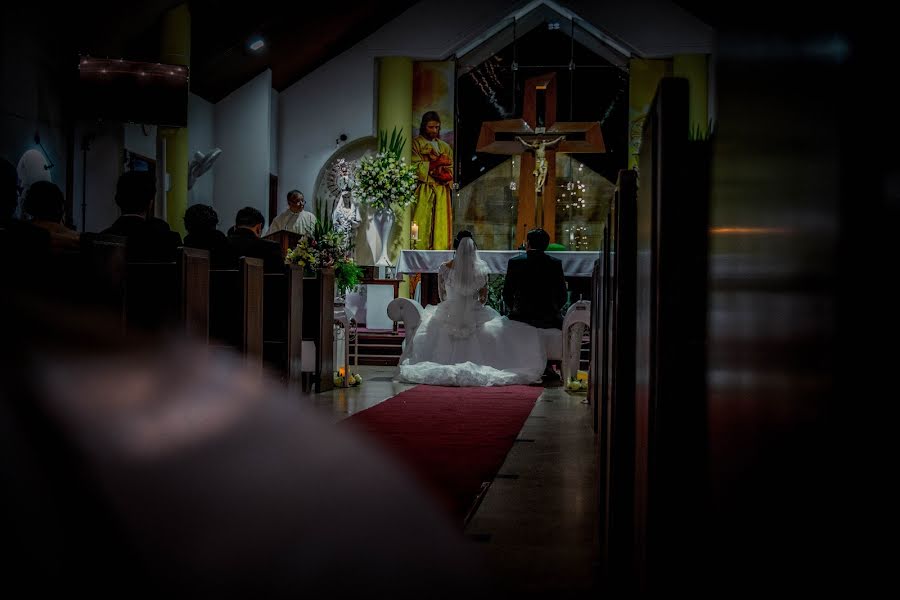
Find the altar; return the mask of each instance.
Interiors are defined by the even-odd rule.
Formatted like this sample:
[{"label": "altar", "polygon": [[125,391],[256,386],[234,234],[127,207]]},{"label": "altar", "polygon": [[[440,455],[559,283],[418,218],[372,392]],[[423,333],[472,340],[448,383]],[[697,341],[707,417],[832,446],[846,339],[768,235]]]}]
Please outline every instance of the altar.
[{"label": "altar", "polygon": [[[414,274],[437,273],[440,265],[452,259],[455,251],[427,250],[401,250],[396,270],[397,274],[413,275]],[[599,251],[549,251],[545,253],[561,260],[566,277],[591,277],[594,263],[601,256]],[[491,274],[505,274],[508,262],[512,258],[525,252],[515,250],[478,250],[478,256],[487,264]]]},{"label": "altar", "polygon": [[[415,297],[423,306],[438,303],[438,296],[436,275],[441,264],[452,259],[455,251],[429,250],[401,250],[396,269],[397,275],[421,275],[421,282],[415,292]],[[602,254],[598,251],[548,251],[547,254],[561,260],[571,300],[590,299],[590,280],[595,262]],[[510,259],[525,252],[516,250],[479,250],[478,255],[487,265],[491,275],[505,275],[507,266]]]}]

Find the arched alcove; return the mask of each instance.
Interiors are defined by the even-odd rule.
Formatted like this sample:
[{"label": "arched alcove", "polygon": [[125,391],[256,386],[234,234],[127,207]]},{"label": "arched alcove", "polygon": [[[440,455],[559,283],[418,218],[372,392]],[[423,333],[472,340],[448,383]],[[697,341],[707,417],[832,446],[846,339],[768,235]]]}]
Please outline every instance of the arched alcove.
[{"label": "arched alcove", "polygon": [[[337,199],[328,187],[328,175],[335,162],[341,159],[351,162],[358,162],[363,156],[377,152],[378,139],[373,136],[366,136],[347,142],[336,149],[324,164],[317,175],[315,183],[315,209],[326,210],[328,215],[332,214]],[[365,238],[365,231],[368,215],[368,206],[359,205],[361,223],[354,241],[355,253],[355,258],[358,264],[365,265],[374,264],[374,259]]]}]

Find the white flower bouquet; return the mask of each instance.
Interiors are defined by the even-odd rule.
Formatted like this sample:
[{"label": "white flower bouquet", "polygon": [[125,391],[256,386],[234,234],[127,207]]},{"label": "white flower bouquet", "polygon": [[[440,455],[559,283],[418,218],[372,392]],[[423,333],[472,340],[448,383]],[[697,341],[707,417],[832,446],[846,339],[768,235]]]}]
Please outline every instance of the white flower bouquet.
[{"label": "white flower bouquet", "polygon": [[378,154],[362,157],[356,175],[356,185],[354,192],[360,202],[376,209],[389,209],[393,211],[404,208],[415,201],[415,192],[417,180],[415,167],[400,156],[405,142],[401,134],[395,128],[388,143],[386,131],[380,133]]}]

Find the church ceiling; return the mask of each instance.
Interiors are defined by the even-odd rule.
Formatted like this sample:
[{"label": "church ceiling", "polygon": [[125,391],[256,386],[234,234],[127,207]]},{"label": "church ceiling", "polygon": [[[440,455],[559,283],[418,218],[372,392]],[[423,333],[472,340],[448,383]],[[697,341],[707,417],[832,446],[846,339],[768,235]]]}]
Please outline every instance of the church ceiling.
[{"label": "church ceiling", "polygon": [[[363,39],[416,3],[412,0],[346,0],[340,3],[322,2],[286,2],[275,0],[256,0],[235,4],[230,0],[190,0],[192,37],[191,88],[193,92],[215,103],[269,67],[273,72],[273,88],[281,91]],[[52,16],[47,16],[45,5],[27,4],[20,10],[31,11],[47,28],[42,30],[67,56],[82,53],[103,57],[153,61],[159,60],[160,18],[167,10],[181,4],[182,0],[145,0],[141,2],[123,2],[119,0],[101,0],[81,3],[63,2],[54,7]],[[739,10],[741,6],[725,8],[710,0],[675,0],[675,4],[714,27],[757,15],[762,11]],[[267,42],[262,52],[253,52],[247,47],[254,36],[261,36]],[[572,8],[577,11],[577,2],[569,2]]]},{"label": "church ceiling", "polygon": [[[272,69],[274,88],[281,91],[369,35],[414,4],[416,0],[345,0],[339,3],[323,2],[287,2],[272,0],[254,0],[237,4],[230,0],[193,0],[189,2],[191,16],[191,91],[211,102],[217,102],[266,69]],[[183,3],[177,0],[147,0],[140,2],[102,1],[60,4],[48,24],[53,39],[62,41],[61,54],[76,56],[80,54],[141,61],[158,61],[162,15],[168,10]],[[250,51],[249,44],[256,36],[265,40],[265,46],[258,52]],[[36,15],[25,15],[29,21]]]}]

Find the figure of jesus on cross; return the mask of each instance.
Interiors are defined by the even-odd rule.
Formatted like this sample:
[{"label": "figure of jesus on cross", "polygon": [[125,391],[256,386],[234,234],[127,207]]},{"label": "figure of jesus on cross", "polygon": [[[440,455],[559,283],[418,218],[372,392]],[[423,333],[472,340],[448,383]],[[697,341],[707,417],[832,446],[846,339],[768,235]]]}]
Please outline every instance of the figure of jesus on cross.
[{"label": "figure of jesus on cross", "polygon": [[542,194],[544,185],[546,181],[548,166],[547,168],[546,149],[548,146],[552,146],[566,138],[564,136],[560,136],[551,141],[545,140],[539,140],[536,144],[532,144],[523,139],[519,136],[516,136],[516,140],[520,142],[526,148],[534,150],[535,158],[535,168],[532,174],[535,178],[535,190],[536,194]]},{"label": "figure of jesus on cross", "polygon": [[513,155],[521,154],[518,193],[516,230],[522,237],[517,236],[516,243],[524,241],[526,232],[535,227],[542,227],[556,242],[556,153],[593,153],[606,152],[599,122],[564,122],[556,120],[557,111],[556,76],[554,72],[539,76],[527,79],[525,83],[522,118],[483,122],[476,147],[477,152]]}]

